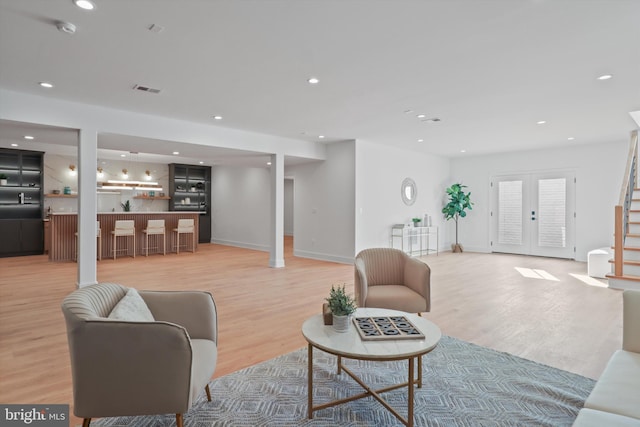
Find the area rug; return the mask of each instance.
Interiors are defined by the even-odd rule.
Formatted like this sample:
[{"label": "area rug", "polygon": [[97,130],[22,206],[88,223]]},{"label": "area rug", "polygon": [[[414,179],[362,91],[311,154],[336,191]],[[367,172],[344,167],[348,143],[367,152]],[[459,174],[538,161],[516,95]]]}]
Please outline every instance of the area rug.
[{"label": "area rug", "polygon": [[[415,426],[570,426],[594,385],[594,380],[514,356],[444,336],[437,348],[423,358],[424,386],[415,392]],[[184,416],[185,427],[235,426],[240,427],[275,426],[402,426],[400,422],[372,397],[365,398],[315,412],[312,420],[307,419],[307,352],[305,348],[213,380],[210,384],[212,402],[207,402],[204,392]],[[314,405],[361,392],[361,388],[347,374],[336,375],[336,357],[314,349]],[[345,360],[345,364],[368,384],[378,388],[406,381],[406,361],[390,362],[373,362]],[[154,427],[175,426],[175,415],[124,417],[94,420],[91,426],[128,427]],[[406,415],[406,387],[383,395],[400,414]]]}]

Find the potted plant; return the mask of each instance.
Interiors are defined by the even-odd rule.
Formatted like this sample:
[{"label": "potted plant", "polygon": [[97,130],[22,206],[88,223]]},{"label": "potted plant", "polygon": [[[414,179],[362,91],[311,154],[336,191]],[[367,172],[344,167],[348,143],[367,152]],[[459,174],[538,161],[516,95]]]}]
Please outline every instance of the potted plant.
[{"label": "potted plant", "polygon": [[414,226],[415,227],[419,227],[422,220],[421,218],[412,218],[412,219]]},{"label": "potted plant", "polygon": [[349,317],[357,308],[355,301],[351,296],[346,293],[344,285],[340,286],[332,285],[329,297],[326,299],[333,317],[333,327],[338,332],[346,332],[349,328]]},{"label": "potted plant", "polygon": [[128,212],[131,211],[131,205],[129,200],[126,200],[126,202],[121,204],[122,207],[124,212]]},{"label": "potted plant", "polygon": [[0,185],[4,186],[7,185],[7,175],[3,173],[0,173]]},{"label": "potted plant", "polygon": [[452,252],[456,253],[463,252],[463,247],[458,241],[458,221],[460,217],[464,218],[466,215],[466,209],[471,210],[473,204],[470,200],[470,192],[466,193],[463,191],[467,186],[456,183],[445,190],[449,197],[449,201],[442,210],[446,220],[454,219],[455,223],[455,244],[452,244]]}]

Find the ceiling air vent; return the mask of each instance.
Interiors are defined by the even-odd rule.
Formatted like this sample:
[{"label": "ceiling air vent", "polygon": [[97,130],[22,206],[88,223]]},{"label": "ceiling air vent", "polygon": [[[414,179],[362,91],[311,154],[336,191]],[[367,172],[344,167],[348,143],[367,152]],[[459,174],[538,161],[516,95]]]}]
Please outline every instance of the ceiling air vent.
[{"label": "ceiling air vent", "polygon": [[157,94],[161,92],[161,90],[159,89],[152,88],[145,86],[137,84],[132,88],[135,90],[152,93]]}]

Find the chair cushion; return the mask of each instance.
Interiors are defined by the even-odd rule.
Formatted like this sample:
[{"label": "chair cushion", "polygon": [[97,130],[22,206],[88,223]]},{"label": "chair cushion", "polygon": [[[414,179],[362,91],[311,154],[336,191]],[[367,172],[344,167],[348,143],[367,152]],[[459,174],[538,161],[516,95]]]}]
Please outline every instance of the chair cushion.
[{"label": "chair cushion", "polygon": [[427,305],[425,300],[421,295],[409,288],[403,285],[378,285],[369,287],[365,303],[366,307],[383,308],[408,312],[412,313],[425,312]]},{"label": "chair cushion", "polygon": [[125,296],[120,300],[109,314],[108,318],[117,320],[151,322],[155,320],[152,314],[144,301],[137,291],[136,289],[130,288]]},{"label": "chair cushion", "polygon": [[593,409],[607,412],[611,412],[633,418],[640,419],[640,354],[621,350],[617,350],[609,361],[605,369],[585,403],[585,408]]},{"label": "chair cushion", "polygon": [[214,372],[217,361],[217,347],[215,342],[207,339],[191,339],[192,353],[191,388],[190,405],[209,382]]},{"label": "chair cushion", "polygon": [[577,418],[573,424],[574,427],[640,427],[640,420],[611,413],[586,408],[584,408],[579,411]]}]

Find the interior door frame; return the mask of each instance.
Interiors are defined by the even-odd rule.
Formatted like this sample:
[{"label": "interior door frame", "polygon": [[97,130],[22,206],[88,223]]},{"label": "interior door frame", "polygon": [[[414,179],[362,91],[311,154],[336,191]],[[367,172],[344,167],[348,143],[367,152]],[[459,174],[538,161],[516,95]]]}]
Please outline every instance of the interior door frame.
[{"label": "interior door frame", "polygon": [[[489,191],[490,214],[489,219],[489,244],[490,252],[509,253],[534,256],[541,256],[568,259],[575,259],[576,250],[575,241],[576,235],[575,231],[577,214],[575,200],[577,181],[575,169],[558,169],[556,170],[540,170],[491,174],[489,182],[490,186]],[[566,225],[567,249],[559,250],[552,248],[541,250],[533,240],[538,237],[534,233],[534,227],[529,224],[525,225],[525,221],[530,221],[531,214],[530,203],[533,203],[534,197],[533,192],[538,190],[537,181],[541,179],[556,178],[567,178],[566,201]],[[497,224],[498,219],[497,214],[498,205],[497,194],[497,182],[510,179],[523,178],[523,193],[528,190],[529,196],[527,201],[523,200],[523,241],[529,239],[528,245],[519,250],[515,246],[513,250],[496,250],[498,233]],[[529,236],[524,236],[527,229],[529,230]],[[535,211],[537,216],[539,211]],[[535,229],[537,231],[537,222]]]}]

